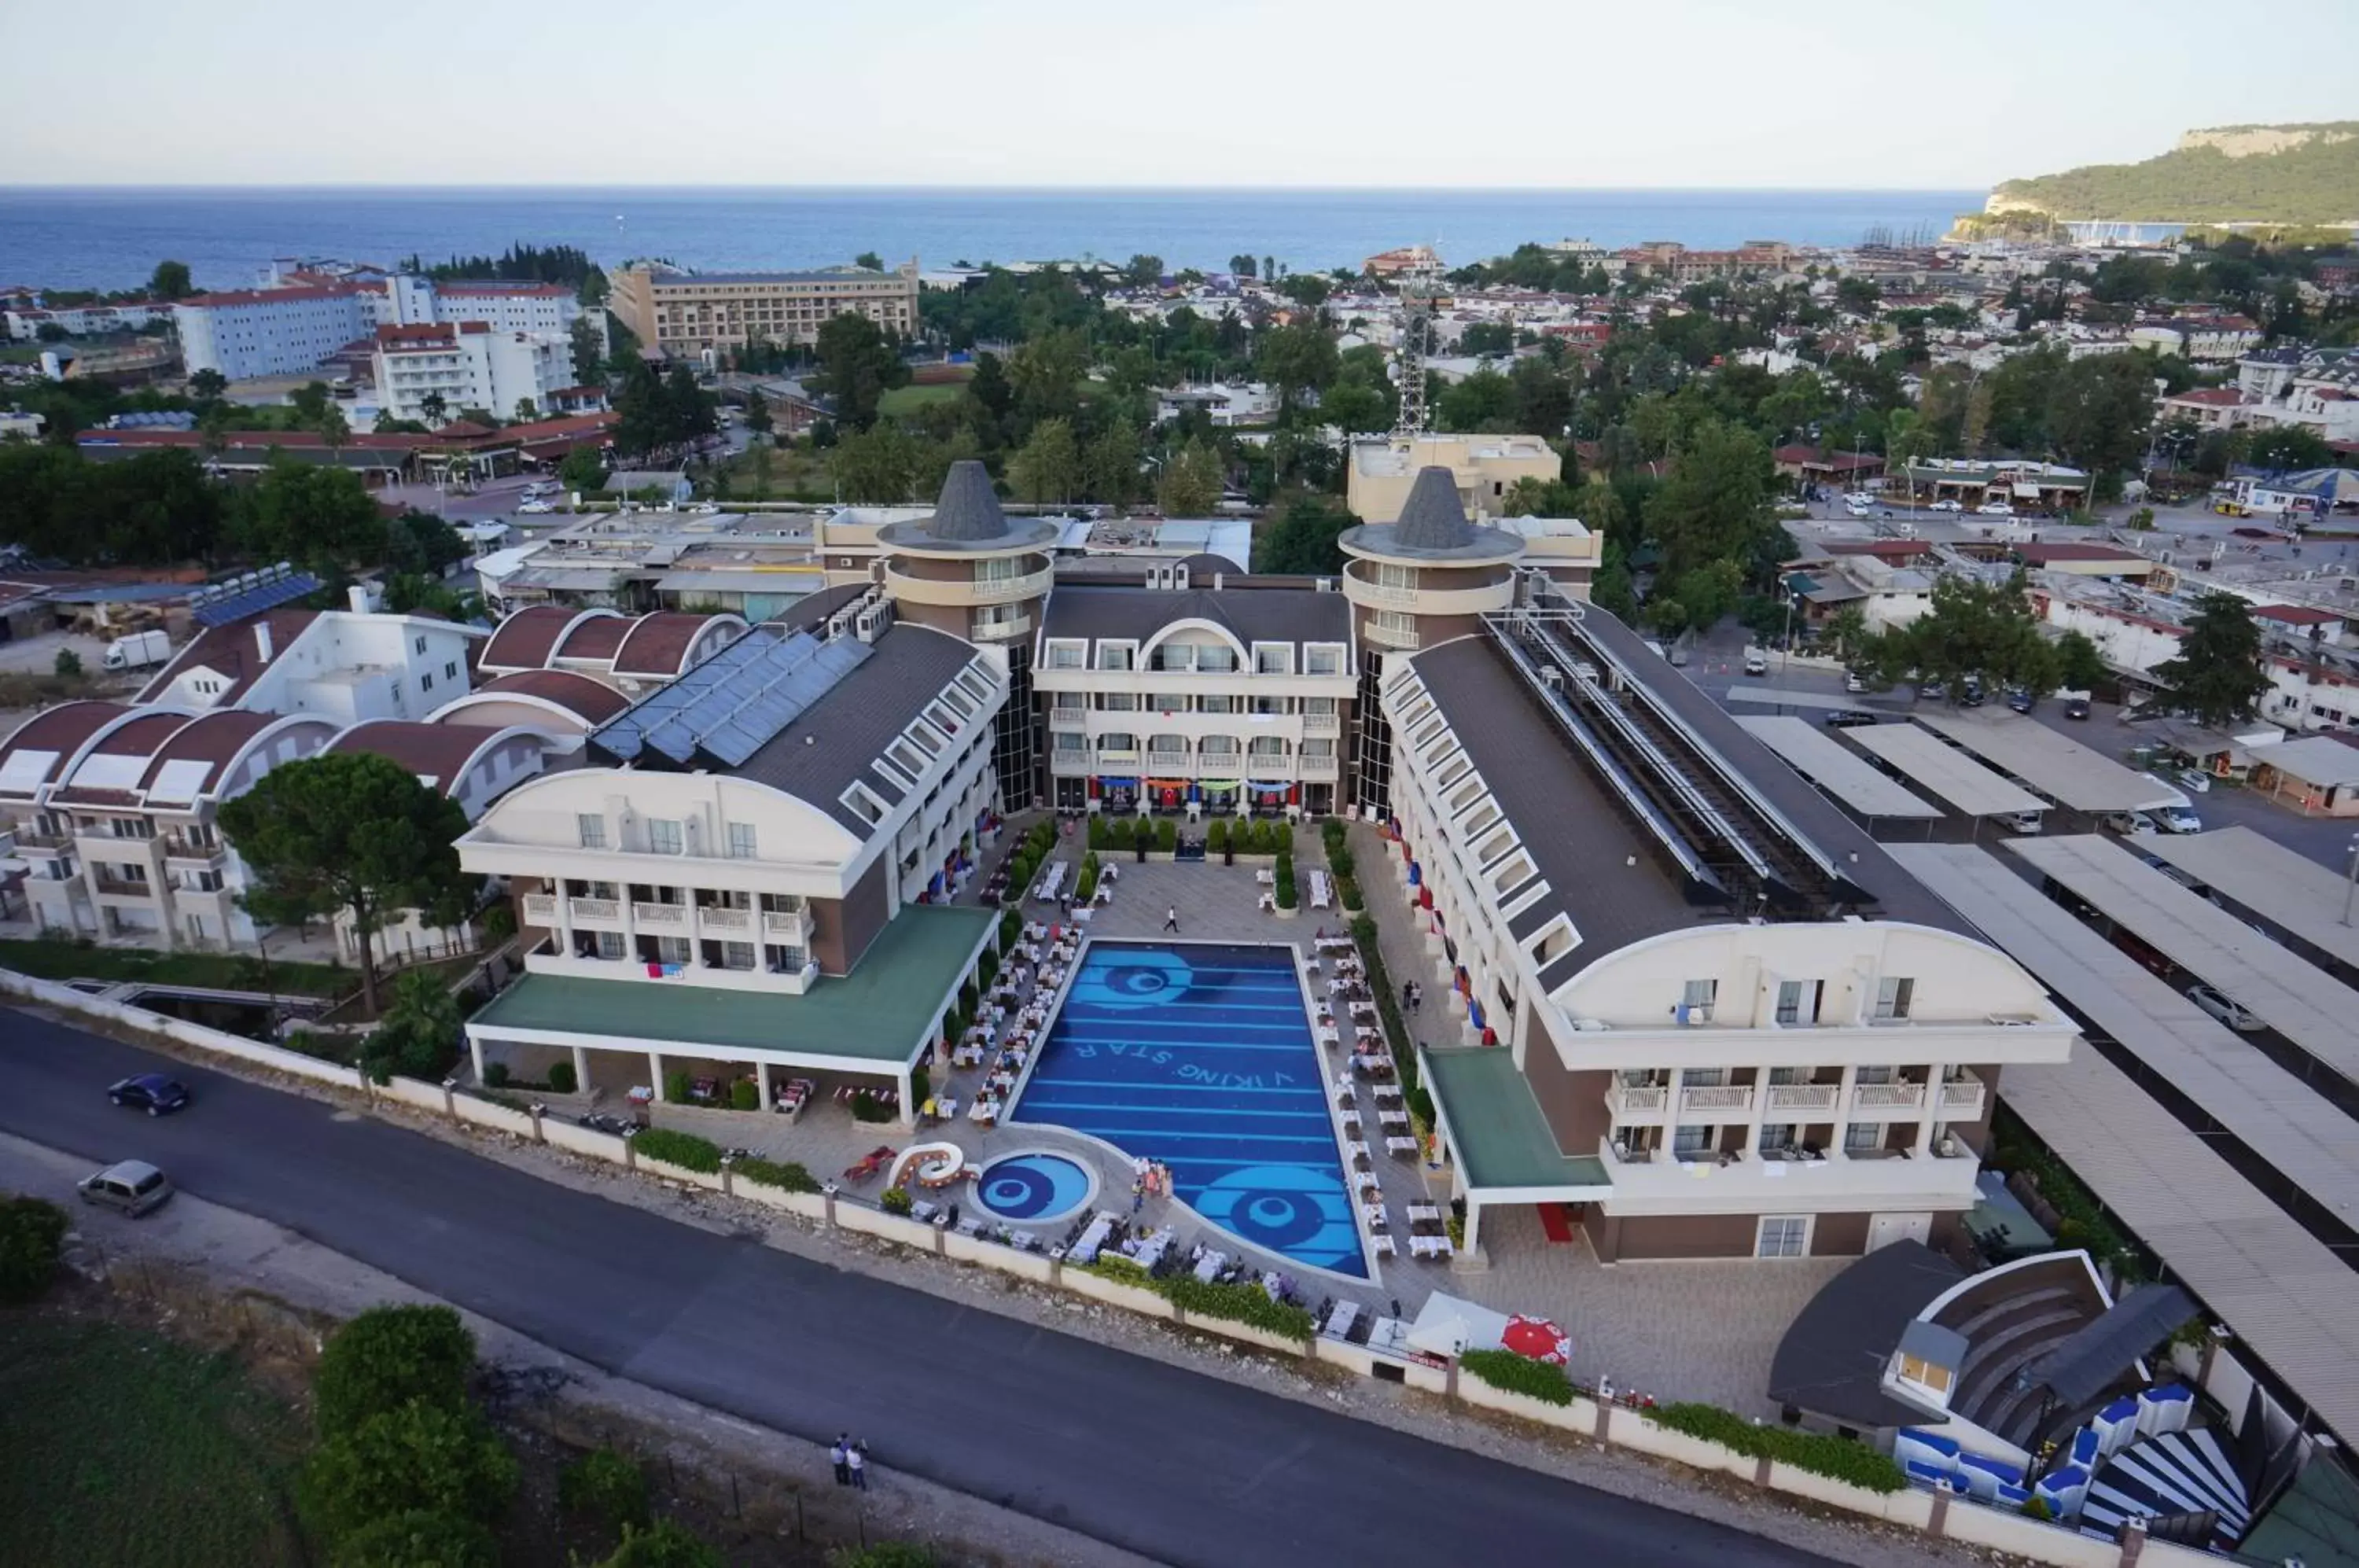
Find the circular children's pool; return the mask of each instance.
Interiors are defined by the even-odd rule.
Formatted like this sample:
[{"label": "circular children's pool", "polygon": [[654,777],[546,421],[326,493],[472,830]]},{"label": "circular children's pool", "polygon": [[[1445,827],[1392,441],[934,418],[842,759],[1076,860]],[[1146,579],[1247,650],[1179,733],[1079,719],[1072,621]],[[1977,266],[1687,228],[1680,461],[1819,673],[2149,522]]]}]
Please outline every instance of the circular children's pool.
[{"label": "circular children's pool", "polygon": [[1088,1203],[1094,1182],[1090,1173],[1081,1163],[1060,1155],[1044,1152],[1026,1152],[1002,1157],[985,1167],[975,1183],[974,1201],[982,1209],[1008,1221],[1047,1222],[1063,1218]]}]

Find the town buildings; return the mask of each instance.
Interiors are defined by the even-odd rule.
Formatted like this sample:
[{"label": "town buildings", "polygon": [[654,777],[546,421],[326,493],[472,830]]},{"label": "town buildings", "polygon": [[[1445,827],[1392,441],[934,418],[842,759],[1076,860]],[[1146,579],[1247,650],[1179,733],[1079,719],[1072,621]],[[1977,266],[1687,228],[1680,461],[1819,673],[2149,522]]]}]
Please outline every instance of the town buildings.
[{"label": "town buildings", "polygon": [[906,336],[914,331],[918,320],[919,270],[915,259],[890,273],[850,267],[810,271],[697,274],[653,265],[623,267],[612,274],[609,310],[646,345],[669,355],[688,357],[763,343],[785,345],[811,343],[825,321],[837,314],[858,313],[887,331]]},{"label": "town buildings", "polygon": [[467,321],[377,327],[372,356],[376,394],[384,414],[398,419],[434,423],[469,409],[485,410],[500,420],[534,419],[554,401],[555,394],[576,384],[570,343],[564,335],[495,328],[486,322]]},{"label": "town buildings", "polygon": [[571,291],[554,286],[490,280],[438,282],[413,275],[328,276],[294,271],[270,288],[198,294],[170,306],[189,373],[210,369],[232,380],[311,373],[327,365],[355,342],[373,339],[379,328],[473,323],[511,334],[524,334],[562,354],[567,369],[550,382],[550,390],[571,384],[570,331],[584,313]]}]

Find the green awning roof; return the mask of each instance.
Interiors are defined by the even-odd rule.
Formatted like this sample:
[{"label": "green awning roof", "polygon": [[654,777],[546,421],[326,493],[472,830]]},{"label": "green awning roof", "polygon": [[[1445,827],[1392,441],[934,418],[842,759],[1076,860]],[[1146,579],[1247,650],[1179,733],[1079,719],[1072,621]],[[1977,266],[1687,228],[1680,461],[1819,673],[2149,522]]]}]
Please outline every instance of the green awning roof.
[{"label": "green awning roof", "polygon": [[1470,1189],[1551,1188],[1607,1188],[1610,1183],[1603,1163],[1595,1158],[1564,1155],[1512,1052],[1502,1047],[1424,1050],[1425,1083],[1446,1121],[1459,1161]]},{"label": "green awning roof", "polygon": [[469,1027],[603,1036],[636,1048],[666,1042],[719,1050],[751,1049],[815,1057],[854,1058],[896,1067],[911,1060],[938,1012],[963,977],[969,957],[1000,917],[994,909],[911,905],[887,924],[847,977],[822,977],[803,996],[698,986],[690,978],[605,980],[530,973],[473,1016]]}]

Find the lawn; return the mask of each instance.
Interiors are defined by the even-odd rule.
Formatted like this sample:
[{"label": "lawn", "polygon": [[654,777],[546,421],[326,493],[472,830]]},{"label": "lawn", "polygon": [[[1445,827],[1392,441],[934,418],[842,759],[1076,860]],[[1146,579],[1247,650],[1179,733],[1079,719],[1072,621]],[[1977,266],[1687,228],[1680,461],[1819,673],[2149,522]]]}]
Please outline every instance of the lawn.
[{"label": "lawn", "polygon": [[214,1568],[223,1564],[297,1564],[310,1561],[293,1518],[289,1479],[310,1440],[304,1420],[254,1383],[231,1361],[123,1325],[12,1310],[0,1319],[0,1517],[8,1542],[0,1553],[14,1568],[99,1564],[135,1568]]},{"label": "lawn", "polygon": [[326,965],[272,961],[267,967],[268,986],[260,961],[252,955],[155,952],[140,949],[86,946],[66,941],[0,940],[0,966],[39,978],[62,981],[85,978],[249,991],[274,989],[281,993],[335,997],[358,987],[357,972]]},{"label": "lawn", "polygon": [[963,383],[952,382],[926,385],[910,385],[892,389],[882,394],[878,401],[879,416],[896,418],[908,417],[925,406],[954,402],[966,392]]}]

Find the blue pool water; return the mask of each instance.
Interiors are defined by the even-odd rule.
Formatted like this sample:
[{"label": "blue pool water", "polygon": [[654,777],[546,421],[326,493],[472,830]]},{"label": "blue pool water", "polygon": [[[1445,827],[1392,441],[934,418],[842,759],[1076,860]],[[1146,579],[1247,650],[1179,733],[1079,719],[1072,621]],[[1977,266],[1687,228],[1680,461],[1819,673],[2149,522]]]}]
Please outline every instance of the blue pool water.
[{"label": "blue pool water", "polygon": [[1271,946],[1092,942],[1012,1118],[1067,1127],[1169,1167],[1175,1194],[1213,1225],[1301,1263],[1364,1278],[1366,1271],[1309,1022],[1288,950]]},{"label": "blue pool water", "polygon": [[1093,1182],[1088,1171],[1075,1160],[1052,1153],[1032,1152],[1011,1155],[990,1162],[984,1170],[974,1187],[975,1204],[999,1217],[1011,1221],[1045,1222],[1062,1218],[1082,1207],[1090,1197]]}]

